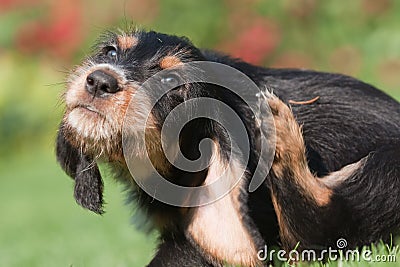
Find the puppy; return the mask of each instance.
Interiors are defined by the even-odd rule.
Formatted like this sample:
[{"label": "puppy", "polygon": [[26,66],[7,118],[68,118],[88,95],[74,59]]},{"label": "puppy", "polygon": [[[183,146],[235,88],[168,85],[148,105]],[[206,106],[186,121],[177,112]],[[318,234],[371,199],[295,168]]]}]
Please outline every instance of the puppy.
[{"label": "puppy", "polygon": [[[66,173],[75,180],[75,198],[78,204],[97,213],[103,213],[103,185],[97,162],[103,162],[110,166],[116,179],[127,185],[130,197],[147,217],[148,225],[160,232],[160,242],[157,253],[148,266],[220,266],[227,264],[246,266],[262,266],[266,264],[257,257],[257,252],[266,245],[279,245],[289,251],[299,244],[298,249],[322,249],[335,246],[338,238],[346,238],[349,248],[387,239],[398,232],[400,222],[400,105],[386,94],[367,84],[343,75],[293,69],[271,69],[255,66],[213,51],[199,50],[187,39],[154,32],[135,31],[126,33],[107,33],[98,43],[93,54],[72,72],[63,99],[67,107],[58,133],[56,151],[58,161]],[[249,87],[239,86],[239,92],[233,92],[220,85],[200,81],[190,82],[185,75],[194,72],[191,62],[212,62],[227,65],[243,73],[258,87],[258,94],[249,94]],[[176,185],[192,188],[211,185],[221,177],[225,177],[229,187],[227,193],[208,203],[200,205],[186,205],[188,200],[200,203],[203,196],[191,191],[179,198],[180,205],[163,202],[157,197],[164,189],[157,175]],[[261,158],[260,139],[264,132],[263,123],[274,128],[276,135],[273,139],[275,146],[271,168],[264,181],[255,191],[250,193],[248,189]],[[200,98],[215,99],[229,106],[243,124],[248,138],[248,149],[240,144],[235,131],[228,133],[224,125],[230,123],[231,118],[226,117],[219,106],[191,105],[192,101]],[[177,148],[189,160],[198,161],[200,167],[194,170],[185,170],[177,167],[177,157],[168,157],[169,149],[175,156]],[[172,129],[187,121],[177,137],[163,137],[162,130],[167,124]],[[167,123],[170,114],[182,104],[191,108],[177,114]],[[251,108],[253,103],[261,105],[262,116],[256,117]],[[202,111],[207,115],[189,121],[191,114]],[[153,184],[152,191],[144,190],[141,184],[149,181]],[[165,84],[172,89],[160,94],[159,84]],[[151,77],[157,77],[154,86],[144,86]],[[237,95],[249,95],[250,105],[244,102]],[[237,78],[225,76],[220,78],[229,80]],[[273,118],[272,126],[267,118]],[[203,143],[204,138],[212,141]],[[248,160],[243,159],[247,152]]]}]

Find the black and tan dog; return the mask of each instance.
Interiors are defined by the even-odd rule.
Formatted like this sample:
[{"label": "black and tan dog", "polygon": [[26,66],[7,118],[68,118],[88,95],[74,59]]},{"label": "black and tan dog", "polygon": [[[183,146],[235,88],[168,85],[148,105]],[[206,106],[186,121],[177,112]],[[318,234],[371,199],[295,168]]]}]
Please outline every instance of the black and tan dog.
[{"label": "black and tan dog", "polygon": [[[102,181],[97,162],[106,162],[114,172],[116,177],[128,186],[132,197],[147,216],[150,225],[160,233],[160,242],[157,253],[149,266],[220,266],[227,263],[243,266],[261,266],[265,264],[257,258],[257,252],[265,245],[279,244],[288,251],[299,244],[299,249],[335,247],[337,238],[346,238],[349,248],[387,239],[400,229],[400,104],[372,86],[343,75],[291,69],[270,69],[258,67],[211,51],[199,50],[186,39],[154,32],[135,31],[123,34],[107,33],[97,45],[94,54],[72,72],[64,98],[66,110],[57,139],[57,158],[65,172],[75,180],[75,198],[80,205],[97,213],[103,213]],[[204,118],[188,123],[179,136],[180,149],[189,158],[197,158],[199,142],[205,138],[212,138],[217,145],[211,149],[215,158],[206,169],[196,172],[187,172],[180,170],[167,160],[160,145],[160,130],[169,112],[180,103],[200,97],[215,98],[231,106],[245,124],[251,146],[250,159],[246,164],[246,173],[229,194],[210,205],[191,208],[181,208],[159,202],[141,190],[135,183],[127,168],[122,149],[122,128],[129,104],[136,91],[149,77],[164,69],[185,69],[185,62],[208,61],[223,63],[238,69],[252,79],[262,91],[268,89],[265,105],[269,105],[275,121],[276,133],[276,152],[271,170],[263,185],[251,194],[247,191],[249,179],[257,164],[259,129],[247,106],[234,94],[224,88],[205,83],[191,83],[176,87],[159,100],[152,110],[147,131],[150,137],[143,143],[136,144],[133,156],[139,165],[147,151],[157,171],[174,183],[189,186],[206,184],[213,180],[226,160],[229,144],[224,129],[215,121]],[[135,135],[135,123],[141,119],[141,105],[128,114],[130,134]],[[153,98],[151,90],[139,102],[144,106]],[[173,82],[177,78],[166,76],[162,82]]]}]

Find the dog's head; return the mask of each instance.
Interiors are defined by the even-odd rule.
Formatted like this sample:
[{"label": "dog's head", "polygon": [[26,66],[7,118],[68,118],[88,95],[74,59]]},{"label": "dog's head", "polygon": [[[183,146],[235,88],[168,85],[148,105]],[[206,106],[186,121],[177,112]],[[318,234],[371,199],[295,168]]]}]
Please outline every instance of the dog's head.
[{"label": "dog's head", "polygon": [[[73,146],[81,148],[84,154],[88,154],[97,157],[101,156],[111,160],[120,160],[122,155],[120,150],[122,124],[132,98],[138,88],[150,77],[164,69],[171,69],[185,62],[203,59],[200,52],[185,39],[153,32],[135,32],[131,34],[109,34],[99,43],[93,56],[89,57],[83,64],[76,69],[70,77],[68,87],[64,97],[67,109],[63,120],[66,137]],[[136,101],[137,105],[130,115],[134,117],[142,111],[143,105],[148,103],[152,93],[148,91],[149,95],[143,95],[142,101]],[[175,77],[162,76],[164,83],[175,83]],[[148,123],[156,124],[156,119],[149,119]],[[172,105],[163,103],[165,109]],[[155,114],[154,116],[162,117],[162,114]]]},{"label": "dog's head", "polygon": [[[158,101],[148,118],[142,118],[143,109],[147,109],[152,96],[151,90],[137,98],[134,105],[130,104],[137,90],[146,80],[162,70],[172,70],[180,68],[186,62],[204,60],[201,52],[190,43],[187,39],[153,32],[136,31],[131,33],[109,33],[102,37],[94,49],[93,55],[89,57],[73,71],[68,80],[67,89],[63,97],[66,106],[66,110],[59,131],[57,141],[57,158],[66,173],[76,180],[75,197],[79,204],[98,213],[102,213],[102,180],[96,162],[98,158],[106,161],[124,163],[122,147],[122,139],[123,125],[129,108],[129,129],[134,136],[135,126],[146,119],[146,135],[158,135],[160,125],[173,107],[189,98],[194,91],[184,85],[178,87]],[[175,73],[167,74],[162,77],[160,82],[174,87],[177,78]],[[152,138],[154,143],[146,147],[160,148],[157,138]],[[143,153],[144,145],[139,143],[135,153]],[[152,153],[157,157],[159,151]],[[160,162],[159,158],[153,161]]]}]

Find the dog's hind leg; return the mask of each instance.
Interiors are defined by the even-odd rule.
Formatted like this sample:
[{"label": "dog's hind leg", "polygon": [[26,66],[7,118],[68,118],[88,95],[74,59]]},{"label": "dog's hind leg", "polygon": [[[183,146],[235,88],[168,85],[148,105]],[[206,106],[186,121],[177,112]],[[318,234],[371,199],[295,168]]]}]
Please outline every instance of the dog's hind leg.
[{"label": "dog's hind leg", "polygon": [[276,98],[270,98],[269,103],[274,117],[277,135],[276,152],[274,162],[268,180],[272,195],[272,199],[279,223],[281,240],[286,250],[293,249],[298,243],[300,249],[318,249],[330,247],[336,248],[336,241],[340,238],[346,238],[348,248],[364,245],[384,239],[397,232],[400,226],[400,138],[389,138],[359,161],[321,178],[316,177],[309,169],[305,152],[305,148],[300,127],[295,120],[289,107]]}]

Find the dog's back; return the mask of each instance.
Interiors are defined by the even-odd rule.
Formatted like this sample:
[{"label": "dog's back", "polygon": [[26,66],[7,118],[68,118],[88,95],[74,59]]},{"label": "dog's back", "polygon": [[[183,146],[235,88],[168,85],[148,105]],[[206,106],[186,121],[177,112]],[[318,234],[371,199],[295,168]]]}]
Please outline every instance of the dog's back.
[{"label": "dog's back", "polygon": [[[261,88],[268,88],[285,103],[290,105],[295,118],[302,128],[307,150],[310,168],[320,176],[339,169],[348,164],[357,161],[375,149],[386,140],[400,137],[400,104],[391,97],[374,87],[361,81],[345,75],[297,69],[275,69],[258,67],[209,50],[203,52],[209,60],[229,65],[241,71],[247,75]],[[312,103],[301,103],[312,99],[317,99]]]}]

